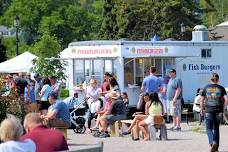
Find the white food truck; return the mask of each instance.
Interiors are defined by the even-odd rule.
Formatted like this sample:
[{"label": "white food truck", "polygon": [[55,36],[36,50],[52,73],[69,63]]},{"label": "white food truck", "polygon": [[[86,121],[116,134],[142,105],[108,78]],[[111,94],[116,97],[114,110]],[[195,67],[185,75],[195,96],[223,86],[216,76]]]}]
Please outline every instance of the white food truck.
[{"label": "white food truck", "polygon": [[228,68],[228,42],[214,41],[208,41],[208,32],[205,26],[196,26],[193,32],[193,41],[158,41],[154,42],[150,41],[122,41],[124,40],[108,41],[110,40],[73,42],[69,44],[68,48],[62,51],[61,58],[65,59],[68,63],[67,71],[69,88],[74,88],[75,86],[84,82],[88,82],[91,77],[97,79],[100,85],[103,81],[103,76],[105,72],[113,73],[117,80],[122,91],[126,91],[129,97],[130,105],[134,107],[137,103],[142,82],[145,76],[147,76],[149,67],[153,66],[157,68],[157,73],[159,76],[163,76],[167,75],[167,71],[172,68],[175,68],[177,72],[177,76],[181,78],[183,82],[183,97],[185,102],[193,102],[197,88],[201,88],[209,82],[209,78],[212,72],[217,72],[220,76],[220,82],[224,87],[228,86],[228,71],[226,67]]}]

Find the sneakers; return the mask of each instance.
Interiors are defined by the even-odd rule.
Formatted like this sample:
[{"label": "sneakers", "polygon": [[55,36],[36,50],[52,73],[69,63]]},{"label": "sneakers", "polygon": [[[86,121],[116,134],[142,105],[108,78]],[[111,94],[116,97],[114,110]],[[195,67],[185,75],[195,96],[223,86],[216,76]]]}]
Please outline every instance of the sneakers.
[{"label": "sneakers", "polygon": [[122,132],[123,137],[125,135],[127,135],[131,133],[126,131],[124,131],[126,132]]},{"label": "sneakers", "polygon": [[181,127],[178,127],[174,126],[176,127],[172,126],[170,129],[170,130],[175,131],[181,131]]},{"label": "sneakers", "polygon": [[176,127],[175,126],[174,131],[181,131],[181,127]]},{"label": "sneakers", "polygon": [[169,130],[173,131],[175,128],[173,125]]},{"label": "sneakers", "polygon": [[171,122],[169,120],[165,120],[165,123],[169,124]]},{"label": "sneakers", "polygon": [[101,133],[102,132],[97,131],[92,135],[95,137],[100,137]]},{"label": "sneakers", "polygon": [[102,132],[99,137],[102,138],[106,138],[111,136],[106,132]]},{"label": "sneakers", "polygon": [[217,150],[217,144],[215,143],[213,144],[212,144],[210,152],[216,152]]}]

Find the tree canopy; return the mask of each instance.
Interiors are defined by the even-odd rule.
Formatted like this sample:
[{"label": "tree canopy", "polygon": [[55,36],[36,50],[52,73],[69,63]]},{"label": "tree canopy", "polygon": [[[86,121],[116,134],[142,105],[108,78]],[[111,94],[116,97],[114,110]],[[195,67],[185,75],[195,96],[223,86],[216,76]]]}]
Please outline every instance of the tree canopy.
[{"label": "tree canopy", "polygon": [[[125,38],[131,40],[150,40],[152,36],[156,34],[160,36],[162,40],[170,38],[190,40],[192,28],[196,25],[203,23],[209,26],[211,26],[223,21],[226,18],[228,1],[224,0],[219,0],[219,2],[215,0],[147,0],[63,0],[0,0],[0,25],[5,25],[9,27],[13,27],[13,17],[17,14],[20,18],[20,36],[19,49],[20,53],[28,50],[39,56],[44,56],[48,57],[51,54],[55,56],[72,41],[95,40],[103,39],[114,40]],[[7,58],[15,57],[15,37],[5,37],[2,42],[6,47]],[[57,49],[52,45],[38,42],[47,37],[54,38],[58,44],[59,49]],[[181,24],[185,25],[186,29],[185,33],[181,33]],[[42,50],[45,46],[49,47],[49,53],[44,53],[46,49]]]}]

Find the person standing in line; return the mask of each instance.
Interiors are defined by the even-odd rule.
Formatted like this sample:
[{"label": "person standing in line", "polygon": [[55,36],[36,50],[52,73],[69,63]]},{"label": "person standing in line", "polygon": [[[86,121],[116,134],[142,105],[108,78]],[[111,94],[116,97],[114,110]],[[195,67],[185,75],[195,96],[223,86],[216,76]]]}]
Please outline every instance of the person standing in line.
[{"label": "person standing in line", "polygon": [[35,99],[35,80],[30,80],[30,83],[25,87],[24,96],[25,107],[27,107],[24,109],[28,110],[25,112],[29,113],[27,112],[38,112],[38,110],[37,103]]},{"label": "person standing in line", "polygon": [[181,103],[183,87],[182,86],[182,80],[176,76],[176,71],[175,69],[171,69],[169,72],[169,75],[170,79],[167,86],[167,99],[169,102],[167,103],[170,103],[170,108],[169,106],[170,113],[173,117],[173,127],[170,129],[175,130],[181,130],[180,124],[181,122]]},{"label": "person standing in line", "polygon": [[143,93],[151,93],[158,92],[162,84],[160,79],[155,75],[156,71],[156,68],[154,67],[150,67],[150,75],[144,78],[142,85],[141,90]]},{"label": "person standing in line", "polygon": [[60,94],[61,86],[57,81],[57,77],[55,76],[51,76],[49,79],[51,84],[52,90],[52,92],[56,92],[58,94],[58,98],[60,98]]},{"label": "person standing in line", "polygon": [[224,87],[218,84],[219,80],[219,75],[216,73],[212,73],[212,75],[210,79],[211,83],[205,86],[202,93],[201,94],[201,98],[200,107],[201,112],[199,113],[203,114],[203,110],[205,105],[205,118],[206,130],[210,146],[211,146],[211,152],[215,152],[218,151],[219,145],[219,127],[223,117],[223,112],[228,104],[227,94]]},{"label": "person standing in line", "polygon": [[43,86],[40,92],[41,102],[40,111],[41,109],[41,114],[46,115],[48,111],[48,109],[50,105],[50,103],[48,101],[49,92],[50,94],[52,90],[51,85],[51,84],[48,78],[44,78],[43,81]]},{"label": "person standing in line", "polygon": [[42,84],[42,77],[37,73],[35,74],[33,75],[35,76],[33,76],[36,82],[35,83],[35,99],[38,105],[38,109],[40,109],[41,102],[41,98],[39,94],[41,90],[43,85]]},{"label": "person standing in line", "polygon": [[160,78],[162,82],[162,86],[161,86],[158,94],[159,96],[160,101],[162,102],[164,115],[166,115],[166,123],[170,123],[169,117],[169,113],[168,108],[169,110],[169,104],[167,98],[167,94],[166,96],[167,92],[167,85],[169,80],[168,76],[163,77],[165,78],[162,77]]}]

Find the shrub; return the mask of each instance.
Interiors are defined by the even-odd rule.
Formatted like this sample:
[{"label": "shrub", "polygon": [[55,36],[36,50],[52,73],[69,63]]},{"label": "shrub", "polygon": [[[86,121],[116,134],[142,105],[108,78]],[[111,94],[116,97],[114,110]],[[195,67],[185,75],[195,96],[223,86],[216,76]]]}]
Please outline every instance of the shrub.
[{"label": "shrub", "polygon": [[[16,90],[11,90],[9,95],[7,96],[2,96],[2,91],[0,94],[0,122],[6,118],[6,114],[12,114],[21,119],[22,121],[23,119],[25,114],[23,102],[18,96]],[[0,90],[4,90],[4,80],[2,74],[0,77]]]},{"label": "shrub", "polygon": [[63,88],[65,89],[61,89],[60,96],[61,99],[65,99],[65,98],[69,97],[69,89]]}]

